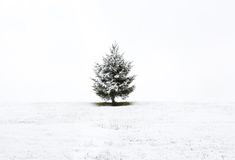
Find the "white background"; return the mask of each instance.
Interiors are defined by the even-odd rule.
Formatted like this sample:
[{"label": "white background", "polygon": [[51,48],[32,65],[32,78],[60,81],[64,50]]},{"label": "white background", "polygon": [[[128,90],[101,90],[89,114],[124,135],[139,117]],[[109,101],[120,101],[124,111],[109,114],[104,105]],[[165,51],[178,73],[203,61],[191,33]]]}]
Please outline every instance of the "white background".
[{"label": "white background", "polygon": [[97,1],[91,0],[0,0],[0,102],[38,102],[61,101],[96,101],[100,99],[92,92],[92,85],[93,67],[95,62],[101,62],[103,55],[108,52],[111,45],[114,41],[118,42],[121,50],[125,53],[125,58],[134,62],[133,74],[137,74],[136,85],[136,92],[129,96],[132,101],[171,101],[214,102],[233,102],[235,97],[235,45],[235,9],[235,2],[231,0],[199,0],[195,1],[181,0],[167,0],[163,1],[151,0],[101,0]]}]

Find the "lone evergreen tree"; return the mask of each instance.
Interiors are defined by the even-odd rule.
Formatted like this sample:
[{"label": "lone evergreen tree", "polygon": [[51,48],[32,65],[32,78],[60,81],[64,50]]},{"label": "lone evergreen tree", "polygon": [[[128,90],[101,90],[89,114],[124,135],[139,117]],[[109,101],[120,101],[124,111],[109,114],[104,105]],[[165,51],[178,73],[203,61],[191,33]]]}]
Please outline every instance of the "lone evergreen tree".
[{"label": "lone evergreen tree", "polygon": [[111,100],[113,105],[117,104],[116,103],[115,98],[117,97],[121,97],[122,99],[126,99],[130,93],[134,91],[135,87],[134,85],[130,85],[135,78],[135,76],[130,76],[128,75],[131,70],[132,66],[132,62],[126,61],[124,60],[123,56],[124,55],[119,53],[119,46],[116,43],[111,45],[113,46],[109,49],[111,53],[106,55],[106,57],[103,57],[103,64],[96,63],[95,68],[95,72],[96,78],[92,79],[94,82],[93,89],[98,96],[99,96],[106,101]]}]

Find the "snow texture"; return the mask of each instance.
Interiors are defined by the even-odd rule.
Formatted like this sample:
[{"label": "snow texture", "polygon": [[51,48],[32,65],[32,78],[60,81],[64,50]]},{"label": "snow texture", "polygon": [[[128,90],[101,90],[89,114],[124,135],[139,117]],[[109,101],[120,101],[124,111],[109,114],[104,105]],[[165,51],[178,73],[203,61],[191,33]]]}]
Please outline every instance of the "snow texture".
[{"label": "snow texture", "polygon": [[36,104],[0,105],[0,159],[3,160],[230,160],[235,159],[235,104],[229,104],[223,105],[213,104],[151,103],[137,103],[132,105],[119,107],[103,106],[97,106],[93,104],[83,103],[53,103],[47,104],[40,103]]}]

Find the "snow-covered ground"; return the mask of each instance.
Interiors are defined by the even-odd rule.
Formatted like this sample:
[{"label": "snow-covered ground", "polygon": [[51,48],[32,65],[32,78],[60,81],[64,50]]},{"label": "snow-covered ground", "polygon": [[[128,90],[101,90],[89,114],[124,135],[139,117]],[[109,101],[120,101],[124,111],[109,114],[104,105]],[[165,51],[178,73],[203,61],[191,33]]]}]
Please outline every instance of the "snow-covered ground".
[{"label": "snow-covered ground", "polygon": [[54,103],[22,104],[0,105],[0,160],[235,160],[235,104],[207,104],[173,103],[162,103],[137,103],[132,105],[119,107],[99,106],[87,103]]}]

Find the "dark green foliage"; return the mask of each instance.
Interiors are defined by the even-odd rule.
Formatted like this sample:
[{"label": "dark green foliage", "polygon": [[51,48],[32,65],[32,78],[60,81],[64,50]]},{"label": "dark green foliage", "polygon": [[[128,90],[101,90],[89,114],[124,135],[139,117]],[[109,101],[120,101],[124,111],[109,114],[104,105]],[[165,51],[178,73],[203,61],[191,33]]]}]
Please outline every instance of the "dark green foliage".
[{"label": "dark green foliage", "polygon": [[105,55],[107,56],[103,58],[103,64],[98,64],[98,62],[95,66],[95,70],[96,78],[93,79],[94,83],[93,88],[96,94],[106,101],[111,100],[114,105],[115,101],[116,96],[117,97],[121,97],[122,99],[126,99],[130,93],[134,91],[135,87],[134,85],[130,85],[135,78],[135,76],[130,76],[128,75],[131,70],[132,66],[132,63],[124,60],[123,58],[123,54],[119,54],[119,47],[117,44],[113,44],[110,50],[111,54]]}]

